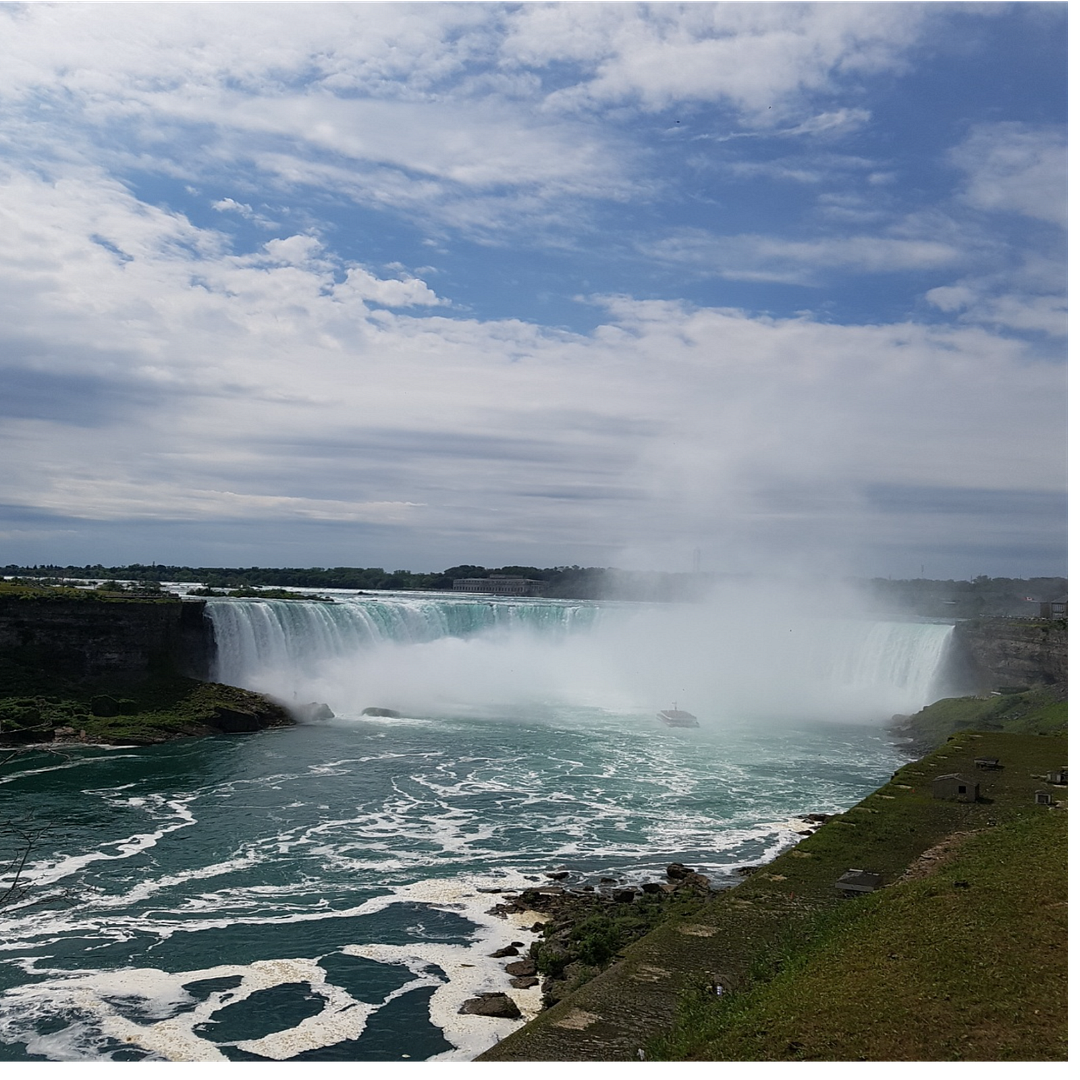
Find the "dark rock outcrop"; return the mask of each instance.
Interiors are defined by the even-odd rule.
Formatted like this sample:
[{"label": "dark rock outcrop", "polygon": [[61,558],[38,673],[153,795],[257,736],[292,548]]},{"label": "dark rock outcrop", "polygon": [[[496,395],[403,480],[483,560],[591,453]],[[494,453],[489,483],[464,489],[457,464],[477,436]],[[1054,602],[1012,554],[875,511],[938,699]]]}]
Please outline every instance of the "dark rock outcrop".
[{"label": "dark rock outcrop", "polygon": [[324,703],[313,702],[304,704],[294,704],[287,706],[287,710],[297,722],[304,723],[333,719],[335,715],[328,705]]},{"label": "dark rock outcrop", "polygon": [[192,736],[245,733],[294,723],[286,709],[257,693],[208,681],[214,655],[213,629],[202,601],[182,601],[176,598],[80,596],[69,590],[56,594],[0,593],[0,743],[48,742],[54,739],[88,741],[141,745]]},{"label": "dark rock outcrop", "polygon": [[499,992],[486,992],[464,1002],[458,1011],[461,1015],[476,1015],[499,1018],[512,1019],[519,1019],[522,1015],[517,1005],[507,994]]}]

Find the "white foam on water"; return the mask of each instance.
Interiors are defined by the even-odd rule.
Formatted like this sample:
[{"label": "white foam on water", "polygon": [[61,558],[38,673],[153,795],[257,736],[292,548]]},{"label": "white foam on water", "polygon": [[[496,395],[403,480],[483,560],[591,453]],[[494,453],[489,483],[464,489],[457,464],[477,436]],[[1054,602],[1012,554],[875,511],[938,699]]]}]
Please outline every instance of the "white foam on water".
[{"label": "white foam on water", "polygon": [[[136,755],[120,753],[123,748],[104,744],[78,744],[67,748],[63,752],[73,754],[70,759],[58,763],[31,769],[24,769],[7,773],[0,778],[0,785],[7,784],[33,776],[83,767],[98,761],[115,762],[116,760],[135,759]],[[34,746],[27,746],[25,751],[57,754],[56,744],[44,743]],[[97,756],[81,753],[87,749],[116,750],[115,754]]]},{"label": "white foam on water", "polygon": [[[369,1015],[381,1006],[361,1002],[326,980],[326,972],[312,959],[277,959],[170,974],[153,968],[129,968],[116,971],[98,971],[26,985],[8,992],[13,1006],[0,1021],[0,1029],[8,1042],[26,1041],[28,1050],[56,1061],[82,1060],[100,1055],[108,1039],[145,1050],[159,1059],[178,1062],[228,1061],[216,1044],[196,1033],[195,1028],[209,1021],[213,1014],[256,993],[282,984],[305,983],[326,1001],[321,1012],[288,1029],[259,1039],[236,1042],[239,1048],[281,1061],[303,1051],[361,1037]],[[199,981],[237,975],[243,980],[233,989],[211,993],[191,1010],[173,1015],[177,1008],[194,1000],[183,986]],[[51,1019],[58,1014],[73,1013],[80,1018],[54,1034],[27,1036],[35,1020]],[[117,1010],[120,1005],[136,1009],[144,1018],[160,1015],[164,1018],[150,1023],[133,1021]],[[12,1022],[12,1012],[18,1013],[19,1021]]]},{"label": "white foam on water", "polygon": [[[185,803],[177,799],[150,796],[146,798],[158,807],[166,807],[173,811],[174,823],[146,833],[136,833],[120,839],[107,841],[95,850],[78,855],[65,855],[28,864],[25,877],[36,886],[51,885],[74,875],[91,864],[106,861],[120,861],[141,853],[153,847],[163,838],[173,832],[196,824],[196,818]],[[104,848],[115,848],[113,853]]]},{"label": "white foam on water", "polygon": [[[413,972],[433,963],[445,973],[448,981],[439,985],[430,999],[429,1012],[431,1022],[455,1048],[435,1056],[429,1060],[469,1060],[540,1012],[541,996],[539,986],[528,989],[513,989],[503,965],[517,958],[494,959],[490,954],[515,939],[527,945],[538,936],[528,928],[545,917],[534,912],[513,912],[502,918],[487,913],[500,899],[497,894],[477,891],[482,888],[501,887],[509,894],[536,885],[527,876],[510,872],[499,879],[477,876],[422,881],[396,890],[397,897],[461,914],[478,926],[472,942],[466,946],[438,943],[402,946],[376,944],[347,946],[341,951],[380,962],[406,965]],[[522,1013],[522,1019],[512,1020],[459,1014],[459,1009],[465,1001],[483,992],[503,992],[513,999]]]},{"label": "white foam on water", "polygon": [[[320,1011],[289,1028],[232,1045],[275,1061],[361,1037],[371,1015],[388,1002],[420,987],[435,987],[430,1003],[430,1020],[455,1048],[437,1057],[443,1060],[468,1060],[540,1011],[540,991],[512,989],[501,963],[489,955],[513,939],[527,942],[536,936],[528,929],[541,915],[517,912],[504,919],[487,913],[499,896],[481,888],[517,891],[531,884],[523,874],[506,874],[500,877],[480,876],[458,879],[429,879],[396,888],[392,894],[346,912],[320,913],[317,919],[373,912],[395,903],[411,903],[461,915],[477,927],[469,944],[347,945],[340,952],[406,968],[415,976],[376,1004],[360,1001],[332,982],[316,958],[258,960],[246,965],[223,965],[173,974],[149,967],[77,973],[36,971],[53,977],[15,987],[0,998],[0,1037],[9,1044],[25,1043],[29,1052],[56,1061],[86,1060],[108,1055],[107,1040],[142,1049],[161,1060],[195,1062],[228,1061],[218,1046],[195,1031],[220,1011],[260,991],[284,984],[303,983],[324,1000]],[[514,1021],[458,1014],[466,999],[491,989],[505,992],[517,1002],[524,1019]],[[235,975],[242,979],[235,988],[214,992],[185,1012],[176,1011],[194,1001],[185,984]],[[68,1021],[62,1029],[50,1034],[36,1033],[36,1022],[54,1021],[59,1014]],[[427,970],[432,964],[446,974],[445,980]],[[140,1023],[123,1014],[135,1011],[144,1020]]]}]

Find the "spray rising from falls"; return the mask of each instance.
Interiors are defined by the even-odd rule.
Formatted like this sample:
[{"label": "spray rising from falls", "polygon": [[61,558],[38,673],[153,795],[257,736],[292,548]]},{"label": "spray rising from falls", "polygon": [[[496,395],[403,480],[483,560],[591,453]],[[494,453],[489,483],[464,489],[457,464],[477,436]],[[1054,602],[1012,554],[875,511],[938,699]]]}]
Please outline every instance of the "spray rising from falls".
[{"label": "spray rising from falls", "polygon": [[367,705],[390,707],[412,716],[465,715],[538,716],[537,708],[584,707],[618,713],[652,713],[678,698],[705,720],[764,717],[865,720],[913,711],[942,694],[941,673],[952,626],[796,614],[763,616],[720,605],[672,605],[388,594],[376,598],[347,596],[330,601],[210,600],[207,609],[216,631],[218,680],[272,694],[285,701],[327,701],[338,715],[358,714]]}]

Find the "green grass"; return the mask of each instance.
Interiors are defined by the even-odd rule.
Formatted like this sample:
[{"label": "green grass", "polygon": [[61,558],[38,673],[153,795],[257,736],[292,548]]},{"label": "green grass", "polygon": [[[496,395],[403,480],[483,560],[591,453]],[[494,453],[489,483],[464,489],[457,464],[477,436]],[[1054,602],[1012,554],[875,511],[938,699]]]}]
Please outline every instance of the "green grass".
[{"label": "green grass", "polygon": [[[720,899],[715,921],[741,942],[746,961],[733,980],[735,992],[719,1000],[694,990],[682,998],[673,1028],[649,1044],[648,1056],[655,1060],[1062,1060],[1066,1054],[1066,816],[1061,805],[1053,810],[1035,805],[1034,791],[1047,788],[1044,773],[1066,763],[1065,739],[998,733],[965,733],[898,772],[893,781]],[[965,805],[931,799],[928,785],[935,775],[958,770],[979,780],[983,799]],[[836,900],[835,879],[851,865],[881,873],[889,888],[852,900]],[[923,878],[900,882],[905,867],[946,838],[956,853]],[[974,757],[999,756],[1005,768],[992,772],[975,770]],[[761,911],[782,909],[786,902],[788,914],[771,928],[759,918]],[[1066,789],[1054,788],[1055,798],[1064,804]]]},{"label": "green grass", "polygon": [[94,603],[180,603],[179,597],[169,593],[159,593],[106,592],[99,589],[82,589],[66,586],[56,586],[6,581],[0,581],[0,600],[14,600]]},{"label": "green grass", "polygon": [[1051,734],[1063,732],[1067,725],[1068,704],[1055,690],[1029,690],[990,696],[947,698],[933,703],[912,716],[900,727],[903,732],[912,736],[917,744],[928,748],[939,745],[952,735],[964,730],[1003,731],[1026,734]]},{"label": "green grass", "polygon": [[1002,1060],[1063,1060],[1067,1057],[1066,815],[1043,810],[966,839],[957,858],[926,877],[846,903],[824,914],[795,941],[774,952],[780,971],[747,992],[716,1001],[701,996],[684,1001],[675,1030],[650,1047],[653,1059],[756,1061],[809,1060]]}]

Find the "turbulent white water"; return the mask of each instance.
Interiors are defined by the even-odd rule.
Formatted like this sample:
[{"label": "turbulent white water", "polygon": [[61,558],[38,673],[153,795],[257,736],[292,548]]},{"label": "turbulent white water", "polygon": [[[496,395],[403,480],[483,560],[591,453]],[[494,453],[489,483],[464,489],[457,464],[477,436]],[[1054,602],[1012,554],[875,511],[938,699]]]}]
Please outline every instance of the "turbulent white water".
[{"label": "turbulent white water", "polygon": [[[219,678],[301,701],[327,701],[337,717],[251,735],[195,739],[147,747],[80,747],[0,762],[0,793],[9,819],[49,823],[27,861],[28,899],[0,910],[0,1060],[346,1061],[469,1060],[522,1022],[459,1014],[461,1002],[479,992],[506,991],[528,1017],[539,1008],[539,990],[514,988],[496,952],[513,941],[532,942],[531,919],[503,920],[490,910],[502,891],[545,882],[544,872],[564,867],[568,886],[657,881],[673,859],[697,868],[719,888],[739,881],[738,867],[767,861],[798,840],[802,813],[842,811],[884,783],[904,758],[879,720],[929,701],[951,628],[818,617],[752,602],[726,606],[615,604],[383,594],[375,598],[340,595],[337,602],[212,600]],[[699,716],[700,729],[666,730],[654,715],[675,700]],[[369,704],[397,710],[400,717],[362,717]]]}]

